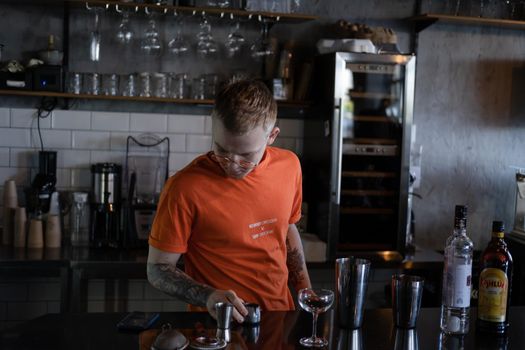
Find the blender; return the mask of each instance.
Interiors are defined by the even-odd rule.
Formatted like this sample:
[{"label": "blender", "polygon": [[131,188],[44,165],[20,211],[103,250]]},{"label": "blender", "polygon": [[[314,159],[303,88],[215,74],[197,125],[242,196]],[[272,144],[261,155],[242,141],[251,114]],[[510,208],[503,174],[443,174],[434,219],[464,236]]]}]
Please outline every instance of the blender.
[{"label": "blender", "polygon": [[147,242],[157,207],[158,202],[163,185],[168,177],[169,143],[169,137],[161,138],[157,135],[146,133],[135,137],[129,135],[127,139],[126,158],[126,175],[128,195],[127,202],[127,211],[126,228],[128,243],[130,246],[141,247],[147,246]]}]

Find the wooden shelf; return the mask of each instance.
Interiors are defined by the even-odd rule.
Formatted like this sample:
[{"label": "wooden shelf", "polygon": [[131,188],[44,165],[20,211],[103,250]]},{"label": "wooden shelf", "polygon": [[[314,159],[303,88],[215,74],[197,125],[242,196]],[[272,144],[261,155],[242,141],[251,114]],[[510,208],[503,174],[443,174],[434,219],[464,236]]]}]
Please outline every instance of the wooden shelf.
[{"label": "wooden shelf", "polygon": [[[17,90],[0,90],[0,95],[36,97],[53,97],[60,98],[105,100],[128,101],[158,102],[165,103],[187,104],[194,105],[208,105],[212,106],[214,103],[214,99],[178,99],[170,98],[148,97],[139,97],[117,96],[99,95],[77,94],[56,92]],[[276,101],[280,107],[302,108],[306,108],[310,106],[310,102],[306,101]]]},{"label": "wooden shelf", "polygon": [[525,29],[525,21],[521,21],[504,19],[458,16],[441,14],[423,14],[409,18],[407,19],[416,23],[416,31],[419,32],[425,29],[436,22],[445,23],[471,25],[477,25],[498,27],[514,29]]},{"label": "wooden shelf", "polygon": [[[318,19],[318,16],[293,13],[283,13],[260,11],[248,11],[240,9],[211,7],[197,7],[175,6],[167,6],[152,4],[136,3],[132,2],[104,1],[95,0],[87,2],[90,6],[111,8],[115,9],[117,5],[119,9],[127,8],[137,12],[141,10],[144,11],[149,10],[172,15],[175,10],[179,13],[196,14],[205,13],[209,15],[215,15],[221,17],[227,16],[240,17],[259,19],[259,18],[277,22],[300,22],[314,20]],[[72,6],[85,7],[86,1],[78,0],[67,0],[64,2]]]}]

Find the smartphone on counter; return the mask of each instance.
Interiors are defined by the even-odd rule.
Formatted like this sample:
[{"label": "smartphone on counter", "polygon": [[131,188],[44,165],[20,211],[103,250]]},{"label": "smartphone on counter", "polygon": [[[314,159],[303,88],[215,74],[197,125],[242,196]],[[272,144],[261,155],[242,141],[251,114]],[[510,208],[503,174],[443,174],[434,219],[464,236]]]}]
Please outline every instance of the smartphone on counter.
[{"label": "smartphone on counter", "polygon": [[122,319],[117,323],[117,329],[124,331],[141,331],[145,330],[149,328],[156,322],[159,317],[159,313],[153,312],[147,312],[133,311],[128,314]]}]

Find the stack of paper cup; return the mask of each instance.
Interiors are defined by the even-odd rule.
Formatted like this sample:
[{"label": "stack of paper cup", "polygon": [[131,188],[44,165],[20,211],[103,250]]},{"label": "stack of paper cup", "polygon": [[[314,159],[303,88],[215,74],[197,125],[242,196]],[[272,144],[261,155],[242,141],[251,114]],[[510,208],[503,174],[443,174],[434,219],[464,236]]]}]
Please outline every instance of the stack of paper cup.
[{"label": "stack of paper cup", "polygon": [[18,206],[18,200],[17,195],[16,184],[14,180],[7,180],[4,184],[4,200],[3,204],[4,208],[3,227],[2,245],[10,245],[13,243],[14,227],[14,220],[15,210]]},{"label": "stack of paper cup", "polygon": [[15,212],[14,223],[14,233],[13,246],[16,248],[24,248],[26,245],[26,232],[27,220],[26,209],[23,207],[18,207]]},{"label": "stack of paper cup", "polygon": [[30,248],[43,248],[44,246],[43,228],[42,221],[38,219],[31,219],[30,223],[28,236],[27,239],[27,247]]},{"label": "stack of paper cup", "polygon": [[61,232],[59,216],[57,215],[48,215],[47,220],[46,226],[45,241],[45,248],[59,248],[61,245]]}]

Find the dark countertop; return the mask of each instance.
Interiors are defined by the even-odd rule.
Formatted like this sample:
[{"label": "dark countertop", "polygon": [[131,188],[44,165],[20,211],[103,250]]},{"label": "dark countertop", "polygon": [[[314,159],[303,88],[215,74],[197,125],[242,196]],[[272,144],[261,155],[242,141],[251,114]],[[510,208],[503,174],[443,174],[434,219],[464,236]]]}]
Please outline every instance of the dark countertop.
[{"label": "dark countertop", "polygon": [[[17,265],[28,265],[37,263],[43,265],[60,267],[66,265],[71,265],[71,267],[96,265],[101,264],[119,264],[145,266],[148,252],[147,248],[139,249],[98,249],[65,247],[60,249],[36,249],[14,248],[2,246],[0,249],[0,266]],[[435,251],[429,250],[417,249],[414,254],[406,256],[404,259],[396,253],[390,252],[349,252],[348,256],[366,257],[372,260],[373,267],[384,268],[419,268],[432,267],[436,265],[442,266],[443,260],[443,256]],[[335,265],[333,261],[319,263],[315,262],[307,262],[308,268],[319,269],[333,269]]]},{"label": "dark countertop", "polygon": [[[82,312],[87,310],[86,300],[87,280],[92,279],[113,279],[117,280],[138,279],[146,279],[147,249],[97,249],[65,247],[61,249],[19,249],[4,246],[0,248],[0,277],[18,277],[27,276],[50,277],[60,277],[61,283],[61,312]],[[408,270],[421,275],[429,282],[425,288],[431,287],[436,290],[440,290],[438,284],[429,283],[437,270],[441,273],[443,260],[443,256],[431,250],[416,250],[415,254],[407,257],[403,260],[398,254],[389,252],[361,253],[353,255],[362,256],[372,259],[372,269],[389,269]],[[334,271],[334,261],[321,263],[307,263],[308,269],[311,271],[320,270],[324,275],[325,271]],[[434,302],[426,306],[437,305]],[[433,300],[428,296],[425,300]]]},{"label": "dark countertop", "polygon": [[[444,349],[452,350],[485,349],[495,350],[506,349],[523,349],[525,342],[525,307],[513,307],[510,311],[511,325],[507,337],[499,338],[475,333],[473,321],[471,324],[471,331],[465,337],[443,337],[439,331],[439,308],[425,308],[421,310],[417,328],[410,331],[393,328],[390,309],[365,310],[364,326],[361,331],[340,330],[335,326],[333,309],[319,318],[318,335],[323,334],[330,342],[329,349],[361,350]],[[137,349],[139,345],[138,334],[117,332],[115,325],[125,315],[121,313],[93,313],[91,314],[49,314],[0,333],[0,346],[3,350],[48,349],[52,350],[69,349],[97,350],[114,349]],[[263,313],[257,343],[252,343],[247,337],[249,329],[241,326],[233,327],[235,341],[229,345],[227,349],[299,349],[298,339],[304,336],[309,336],[311,331],[311,315],[303,311],[293,312],[271,312]],[[197,322],[213,332],[216,326],[214,321],[205,313],[162,313],[160,318],[152,328],[160,328],[161,323],[170,322],[174,328],[195,330]],[[476,318],[475,309],[471,313],[472,320]]]}]

